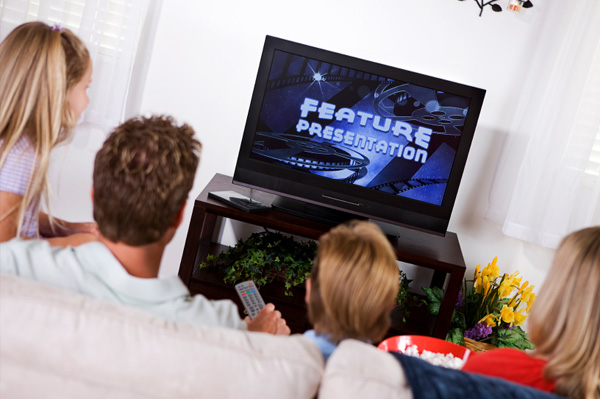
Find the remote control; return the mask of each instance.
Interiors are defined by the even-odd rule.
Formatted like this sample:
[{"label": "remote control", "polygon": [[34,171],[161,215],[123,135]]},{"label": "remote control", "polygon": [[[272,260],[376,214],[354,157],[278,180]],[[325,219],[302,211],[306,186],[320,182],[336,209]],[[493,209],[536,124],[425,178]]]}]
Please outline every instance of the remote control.
[{"label": "remote control", "polygon": [[209,192],[208,196],[223,202],[234,207],[250,213],[254,213],[271,209],[271,207],[234,191],[219,191],[215,192]]},{"label": "remote control", "polygon": [[250,318],[253,319],[256,315],[265,305],[265,304],[253,281],[246,281],[236,285],[236,290]]}]

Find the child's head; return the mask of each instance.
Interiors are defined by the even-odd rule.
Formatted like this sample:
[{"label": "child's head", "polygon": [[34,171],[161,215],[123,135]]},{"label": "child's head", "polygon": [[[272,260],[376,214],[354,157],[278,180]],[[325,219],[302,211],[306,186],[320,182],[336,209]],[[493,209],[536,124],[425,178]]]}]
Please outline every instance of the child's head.
[{"label": "child's head", "polygon": [[[41,22],[31,22],[20,25],[11,32],[0,45],[0,90],[2,94],[0,112],[0,134],[3,139],[9,139],[15,135],[25,134],[35,146],[47,140],[50,147],[65,139],[68,131],[74,127],[85,105],[70,103],[75,100],[73,93],[79,83],[86,80],[84,87],[88,85],[91,72],[91,62],[88,50],[82,41],[69,30],[57,26],[53,27]],[[39,135],[49,135],[44,141]]]},{"label": "child's head", "polygon": [[546,377],[557,381],[557,393],[570,397],[597,397],[600,386],[600,225],[576,231],[564,238],[556,251],[553,264],[534,304],[529,319],[529,334],[539,356],[550,360],[545,370]]},{"label": "child's head", "polygon": [[307,302],[309,318],[318,334],[330,336],[331,341],[338,342],[346,338],[351,338],[376,342],[382,339],[389,328],[390,322],[390,313],[399,289],[399,271],[394,250],[385,236],[375,224],[364,221],[353,222],[335,227],[319,239],[319,246],[307,287]]},{"label": "child's head", "polygon": [[173,224],[183,207],[193,183],[198,164],[201,145],[194,137],[194,130],[186,124],[178,126],[172,118],[163,116],[133,118],[123,123],[110,134],[96,156],[93,175],[94,197],[94,217],[103,236],[111,241],[136,246],[157,242]]},{"label": "child's head", "polygon": [[31,22],[17,26],[0,44],[0,136],[1,143],[0,154],[0,168],[2,167],[8,154],[20,139],[26,138],[35,157],[36,167],[30,177],[28,187],[20,204],[0,217],[4,218],[13,212],[17,212],[18,225],[16,232],[20,234],[26,209],[30,207],[36,208],[40,200],[47,192],[46,182],[50,151],[58,143],[68,138],[70,133],[89,101],[85,90],[90,81],[92,67],[89,53],[82,41],[69,30],[50,26],[41,22]]}]

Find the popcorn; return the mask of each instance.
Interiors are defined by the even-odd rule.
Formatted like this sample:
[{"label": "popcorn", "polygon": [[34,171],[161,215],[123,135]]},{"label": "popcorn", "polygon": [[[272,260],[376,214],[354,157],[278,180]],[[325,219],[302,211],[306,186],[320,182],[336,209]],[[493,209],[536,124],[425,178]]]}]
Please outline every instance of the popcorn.
[{"label": "popcorn", "polygon": [[410,356],[418,357],[430,363],[435,365],[453,369],[461,369],[466,361],[462,359],[457,357],[450,353],[445,354],[441,353],[437,353],[425,350],[424,349],[420,355],[419,350],[416,345],[409,345],[403,353]]}]

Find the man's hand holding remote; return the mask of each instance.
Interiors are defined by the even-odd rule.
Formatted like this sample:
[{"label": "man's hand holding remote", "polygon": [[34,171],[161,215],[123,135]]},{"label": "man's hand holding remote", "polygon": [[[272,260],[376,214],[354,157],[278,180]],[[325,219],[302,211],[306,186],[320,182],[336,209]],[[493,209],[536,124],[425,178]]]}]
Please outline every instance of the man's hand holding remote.
[{"label": "man's hand holding remote", "polygon": [[249,331],[260,332],[264,332],[276,335],[290,335],[290,330],[286,323],[285,319],[281,318],[281,313],[275,309],[275,307],[272,303],[268,303],[252,320],[247,316],[244,320],[247,324]]}]

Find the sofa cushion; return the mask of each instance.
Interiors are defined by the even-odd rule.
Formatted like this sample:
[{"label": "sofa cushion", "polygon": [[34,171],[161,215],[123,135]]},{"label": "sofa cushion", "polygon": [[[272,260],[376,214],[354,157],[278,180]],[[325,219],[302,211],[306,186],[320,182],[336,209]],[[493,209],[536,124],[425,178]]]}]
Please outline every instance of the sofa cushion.
[{"label": "sofa cushion", "polygon": [[319,399],[356,398],[401,399],[412,399],[412,394],[404,373],[400,365],[392,355],[382,351],[371,345],[355,340],[343,340],[328,360],[319,392]]},{"label": "sofa cushion", "polygon": [[316,394],[323,371],[322,355],[314,344],[299,335],[284,337],[228,329],[210,328],[171,322],[135,309],[101,301],[14,276],[0,275],[0,397],[89,398],[224,398],[240,396],[270,398],[312,398]]}]

